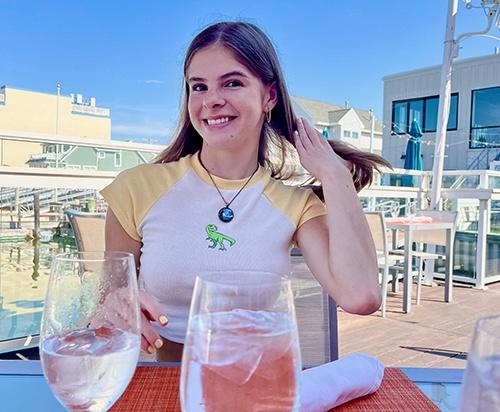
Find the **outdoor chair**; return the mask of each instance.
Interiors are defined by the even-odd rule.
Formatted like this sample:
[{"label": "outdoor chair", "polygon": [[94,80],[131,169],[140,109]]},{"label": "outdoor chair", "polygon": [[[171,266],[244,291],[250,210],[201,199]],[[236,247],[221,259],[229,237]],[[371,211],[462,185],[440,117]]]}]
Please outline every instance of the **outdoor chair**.
[{"label": "outdoor chair", "polygon": [[83,212],[72,209],[67,209],[65,212],[67,216],[74,233],[78,251],[82,252],[89,251],[105,251],[105,213],[97,213]]},{"label": "outdoor chair", "polygon": [[295,249],[291,257],[292,269],[292,287],[294,298],[301,351],[302,365],[313,366],[329,362],[338,359],[337,303],[323,291],[321,286],[312,275],[304,261],[299,249]]},{"label": "outdoor chair", "polygon": [[378,265],[379,269],[382,269],[382,277],[381,281],[382,295],[381,313],[382,317],[386,317],[387,288],[389,280],[389,272],[392,271],[392,288],[394,292],[397,291],[397,285],[399,273],[395,265],[399,264],[402,261],[403,257],[399,255],[390,253],[391,251],[389,247],[391,240],[386,226],[383,212],[364,212],[365,216],[367,220],[375,246],[377,254]]}]

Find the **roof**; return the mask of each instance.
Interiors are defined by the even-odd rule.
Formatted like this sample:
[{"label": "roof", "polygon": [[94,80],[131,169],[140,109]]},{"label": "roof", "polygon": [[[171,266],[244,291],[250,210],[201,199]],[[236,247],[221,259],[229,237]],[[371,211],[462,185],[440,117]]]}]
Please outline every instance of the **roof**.
[{"label": "roof", "polygon": [[[441,70],[442,65],[440,64],[438,65],[430,66],[391,74],[387,75],[382,78],[383,81],[397,79],[401,77],[411,76],[428,72],[437,71]],[[492,54],[488,55],[476,57],[457,60],[453,61],[453,68],[458,68],[458,67],[475,63],[481,63],[490,61],[494,62],[499,61],[500,63],[500,54]]]},{"label": "roof", "polygon": [[[317,123],[334,124],[339,122],[351,108],[347,108],[343,106],[312,99],[309,99],[297,96],[292,96],[292,100]],[[352,108],[358,116],[363,125],[363,129],[369,131],[371,127],[370,118],[370,112],[367,110]],[[375,116],[375,132],[382,133],[383,126],[381,121],[379,121]]]}]

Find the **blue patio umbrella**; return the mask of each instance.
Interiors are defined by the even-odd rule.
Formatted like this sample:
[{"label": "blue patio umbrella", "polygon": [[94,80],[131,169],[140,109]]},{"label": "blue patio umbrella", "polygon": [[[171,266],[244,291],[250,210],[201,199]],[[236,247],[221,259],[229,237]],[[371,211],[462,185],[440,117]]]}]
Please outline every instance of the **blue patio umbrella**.
[{"label": "blue patio umbrella", "polygon": [[[411,124],[409,135],[410,133],[410,137],[407,144],[404,166],[405,169],[410,170],[423,170],[422,162],[421,143],[422,132],[420,126],[415,118]],[[413,176],[404,176],[402,180],[404,186],[413,186]]]},{"label": "blue patio umbrella", "polygon": [[323,136],[327,139],[330,139],[330,135],[327,127],[325,127],[322,132]]}]

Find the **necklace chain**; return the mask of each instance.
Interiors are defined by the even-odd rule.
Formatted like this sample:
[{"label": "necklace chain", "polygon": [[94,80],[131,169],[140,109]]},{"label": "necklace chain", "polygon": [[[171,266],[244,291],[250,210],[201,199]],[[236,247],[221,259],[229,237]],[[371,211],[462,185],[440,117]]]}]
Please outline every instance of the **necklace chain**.
[{"label": "necklace chain", "polygon": [[215,181],[213,177],[209,171],[202,162],[200,157],[198,154],[198,156],[200,163],[205,170],[208,174],[213,184],[226,206],[226,208],[230,208],[229,207],[236,198],[247,185],[255,174],[259,168],[258,164],[257,167],[252,174],[246,181],[244,184],[232,198],[229,203],[226,201]]}]

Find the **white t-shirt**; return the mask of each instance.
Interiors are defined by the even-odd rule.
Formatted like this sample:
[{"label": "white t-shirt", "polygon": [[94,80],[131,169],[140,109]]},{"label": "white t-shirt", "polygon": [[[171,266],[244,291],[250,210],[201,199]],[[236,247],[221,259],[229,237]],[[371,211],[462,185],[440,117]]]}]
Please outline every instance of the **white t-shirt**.
[{"label": "white t-shirt", "polygon": [[[157,298],[163,311],[170,320],[166,328],[157,327],[158,333],[169,340],[180,343],[184,342],[191,297],[196,275],[207,271],[242,270],[272,272],[288,275],[290,271],[290,259],[289,254],[297,228],[309,219],[326,214],[325,206],[311,190],[289,186],[271,177],[267,169],[260,167],[246,186],[230,206],[234,213],[233,221],[226,223],[219,220],[218,211],[225,205],[198,158],[198,154],[186,156],[177,161],[164,164],[144,164],[122,172],[114,181],[101,192],[124,229],[132,239],[142,242],[140,262],[140,276],[147,291]],[[228,180],[212,176],[225,199],[229,202],[248,179]]]}]

